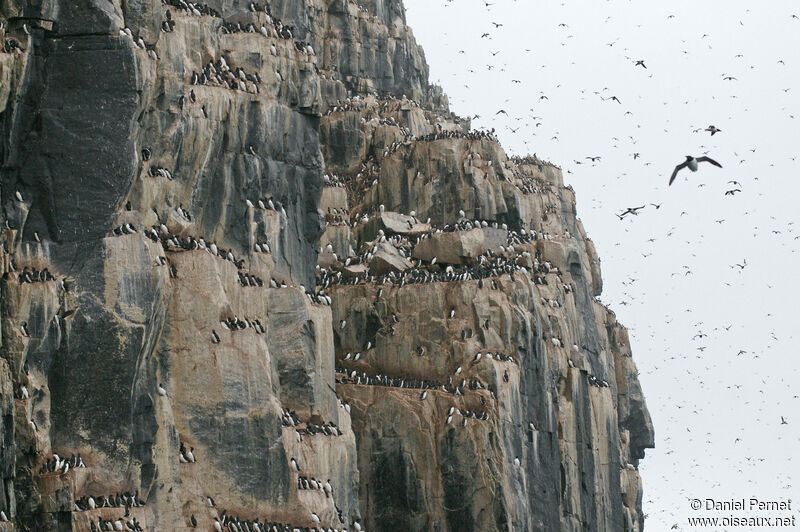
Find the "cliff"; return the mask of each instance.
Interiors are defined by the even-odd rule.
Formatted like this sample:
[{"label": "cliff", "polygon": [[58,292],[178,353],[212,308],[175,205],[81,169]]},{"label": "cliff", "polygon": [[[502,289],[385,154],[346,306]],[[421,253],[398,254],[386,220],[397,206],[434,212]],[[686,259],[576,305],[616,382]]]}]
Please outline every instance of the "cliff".
[{"label": "cliff", "polygon": [[157,0],[9,0],[0,5],[0,200],[3,215],[0,388],[0,530],[73,531],[114,530],[304,530],[431,531],[642,530],[640,461],[654,436],[625,329],[597,299],[602,287],[599,259],[576,214],[575,198],[557,167],[534,158],[509,159],[491,133],[476,131],[449,111],[446,96],[428,82],[428,68],[397,0],[274,0],[270,2]]}]

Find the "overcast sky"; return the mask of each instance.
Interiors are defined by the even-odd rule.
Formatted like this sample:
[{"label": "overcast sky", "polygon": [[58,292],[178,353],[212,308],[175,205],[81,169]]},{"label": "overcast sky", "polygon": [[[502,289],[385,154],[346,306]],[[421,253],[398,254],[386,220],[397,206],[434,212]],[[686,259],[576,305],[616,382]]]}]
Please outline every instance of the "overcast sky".
[{"label": "overcast sky", "polygon": [[[408,20],[431,65],[431,80],[444,87],[456,114],[479,117],[473,127],[495,127],[508,154],[535,153],[563,168],[566,182],[576,189],[579,215],[601,254],[604,283],[603,299],[631,331],[632,348],[655,427],[657,447],[641,462],[647,530],[689,529],[686,518],[702,514],[689,509],[689,498],[793,498],[793,514],[800,517],[800,350],[797,343],[800,332],[800,160],[800,17],[800,3],[787,1],[751,2],[736,0],[654,2],[617,0],[548,1],[484,0],[405,0]],[[725,168],[702,165],[696,174],[684,171],[670,188],[666,185],[673,168],[687,156],[709,154]],[[646,204],[640,215],[618,220],[615,213]],[[702,129],[712,124],[723,130],[712,137]],[[594,165],[586,156],[601,156]]]}]

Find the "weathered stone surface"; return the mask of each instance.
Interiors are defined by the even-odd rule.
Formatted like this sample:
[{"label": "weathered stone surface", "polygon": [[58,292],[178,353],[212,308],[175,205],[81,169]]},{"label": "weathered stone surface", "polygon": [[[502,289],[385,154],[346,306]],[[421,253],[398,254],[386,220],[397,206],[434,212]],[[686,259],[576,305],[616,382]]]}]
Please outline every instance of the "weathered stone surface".
[{"label": "weathered stone surface", "polygon": [[407,270],[412,267],[410,261],[399,253],[397,249],[392,246],[385,243],[382,243],[377,245],[377,250],[369,264],[369,272],[374,275],[382,275],[391,272],[399,273]]},{"label": "weathered stone surface", "polygon": [[489,227],[485,228],[476,228],[465,231],[434,233],[431,237],[420,241],[414,248],[413,257],[429,262],[435,257],[438,262],[449,264],[465,264],[475,262],[479,256],[487,251],[498,252],[507,244],[507,231],[503,229]]},{"label": "weathered stone surface", "polygon": [[416,236],[427,233],[431,230],[430,224],[421,222],[417,217],[393,212],[381,212],[376,217],[375,222],[379,228],[388,233],[398,234],[410,236]]}]

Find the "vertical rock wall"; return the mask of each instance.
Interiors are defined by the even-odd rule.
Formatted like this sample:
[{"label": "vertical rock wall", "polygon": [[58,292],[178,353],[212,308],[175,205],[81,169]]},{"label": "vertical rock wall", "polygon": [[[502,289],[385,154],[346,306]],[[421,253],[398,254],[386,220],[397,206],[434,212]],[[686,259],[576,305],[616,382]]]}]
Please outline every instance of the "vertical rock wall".
[{"label": "vertical rock wall", "polygon": [[576,217],[574,196],[555,166],[534,159],[510,160],[491,135],[469,133],[469,124],[448,113],[446,96],[428,84],[428,68],[397,0],[273,2],[150,0],[11,0],[0,5],[0,201],[3,216],[0,375],[0,530],[103,530],[119,526],[150,531],[227,528],[274,530],[640,530],[643,523],[638,462],[654,438],[625,330],[596,299],[602,286],[597,255]]}]

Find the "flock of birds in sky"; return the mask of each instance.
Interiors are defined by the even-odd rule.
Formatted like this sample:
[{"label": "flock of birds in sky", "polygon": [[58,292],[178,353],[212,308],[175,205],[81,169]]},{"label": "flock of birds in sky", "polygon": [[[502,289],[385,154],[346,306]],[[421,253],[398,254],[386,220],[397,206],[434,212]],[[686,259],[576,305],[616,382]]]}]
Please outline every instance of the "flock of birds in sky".
[{"label": "flock of birds in sky", "polygon": [[[528,4],[519,0],[445,0],[433,9],[420,0],[405,0],[410,25],[426,52],[433,78],[439,77],[455,111],[496,132],[510,153],[546,152],[546,159],[563,164],[565,179],[576,188],[579,215],[598,242],[608,302],[631,328],[634,357],[642,370],[643,389],[654,418],[658,447],[642,462],[646,514],[666,529],[686,530],[687,500],[694,496],[751,496],[757,488],[790,498],[797,470],[789,450],[800,442],[792,416],[800,405],[796,384],[798,365],[791,356],[793,296],[800,297],[797,263],[799,237],[790,195],[796,156],[786,139],[798,131],[792,97],[800,51],[784,42],[800,31],[800,17],[789,3],[777,3],[759,14],[744,2],[732,2],[720,16],[710,16],[715,8],[687,3],[647,7],[616,0],[581,7],[574,1]],[[676,489],[672,471],[693,469],[694,482]],[[763,452],[765,441],[777,445],[774,453]],[[453,16],[444,24],[441,13]],[[782,280],[769,275],[778,269]],[[426,22],[435,12],[436,24]]]}]

